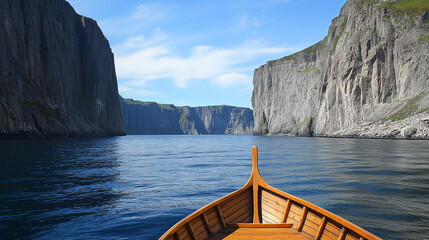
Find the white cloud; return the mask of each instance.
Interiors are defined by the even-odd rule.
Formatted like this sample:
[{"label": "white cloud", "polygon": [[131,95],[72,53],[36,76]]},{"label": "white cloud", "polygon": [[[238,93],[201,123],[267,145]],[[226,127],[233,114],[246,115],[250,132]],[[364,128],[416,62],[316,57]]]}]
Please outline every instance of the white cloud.
[{"label": "white cloud", "polygon": [[154,23],[159,22],[167,18],[168,16],[165,6],[149,5],[141,4],[137,6],[137,10],[128,16],[123,16],[99,21],[99,24],[103,30],[107,35],[122,35],[135,34],[141,31],[141,30]]},{"label": "white cloud", "polygon": [[168,36],[162,32],[160,28],[156,28],[152,35],[151,39],[146,37],[142,34],[128,39],[126,39],[126,41],[121,44],[114,47],[115,53],[120,55],[127,54],[131,53],[136,51],[136,49],[143,49],[151,46],[158,45],[168,39]]},{"label": "white cloud", "polygon": [[[245,74],[241,73],[236,73],[238,65],[248,62],[258,57],[276,54],[281,54],[295,49],[282,46],[276,47],[266,47],[256,41],[243,43],[245,44],[236,48],[227,49],[210,46],[194,46],[191,50],[189,56],[180,56],[173,52],[174,48],[166,46],[153,46],[137,50],[131,54],[121,55],[115,57],[116,69],[117,73],[120,78],[127,78],[135,80],[153,80],[167,78],[173,79],[175,84],[180,87],[186,88],[191,80],[209,80],[213,83],[217,83],[222,87],[243,83]],[[233,76],[237,77],[237,80],[232,81]],[[231,83],[227,84],[227,79],[231,80]]]},{"label": "white cloud", "polygon": [[[199,37],[188,35],[178,35],[172,36],[166,33],[160,28],[155,28],[151,33],[149,37],[143,34],[137,35],[133,37],[125,39],[122,43],[112,46],[114,53],[119,56],[129,55],[143,49],[146,49],[152,47],[161,47],[175,46],[193,41]],[[169,48],[175,48],[171,47]]]},{"label": "white cloud", "polygon": [[212,79],[212,82],[221,87],[227,87],[239,84],[248,84],[252,82],[251,77],[245,74],[235,72],[231,72],[231,73],[222,74]]},{"label": "white cloud", "polygon": [[[274,56],[278,56],[297,49],[283,46],[267,46],[259,41],[246,41],[234,48],[223,48],[210,45],[192,45],[183,51],[183,46],[188,46],[193,42],[199,42],[206,37],[197,34],[189,35],[169,35],[161,29],[159,24],[169,18],[168,9],[155,5],[140,4],[136,11],[128,16],[101,21],[102,28],[111,35],[124,36],[132,36],[113,46],[113,50],[115,54],[115,65],[121,88],[121,92],[141,91],[144,95],[151,94],[149,82],[162,79],[171,79],[176,86],[186,89],[192,81],[206,81],[212,84],[223,88],[238,85],[245,85],[251,83],[251,72],[255,66],[250,62],[262,57],[268,59]],[[239,27],[246,28],[258,28],[262,25],[248,14],[242,14],[239,18]],[[151,26],[153,30],[148,30]]]},{"label": "white cloud", "polygon": [[255,16],[248,13],[244,13],[237,15],[235,18],[235,24],[229,27],[231,31],[249,31],[253,33],[255,33],[259,31],[256,29],[260,29],[263,25],[261,21]]},{"label": "white cloud", "polygon": [[146,97],[162,95],[162,92],[150,91],[144,88],[138,87],[130,87],[126,85],[128,84],[121,84],[121,82],[118,86],[118,90],[121,96],[125,98],[131,97],[132,98],[137,98],[141,99]]}]

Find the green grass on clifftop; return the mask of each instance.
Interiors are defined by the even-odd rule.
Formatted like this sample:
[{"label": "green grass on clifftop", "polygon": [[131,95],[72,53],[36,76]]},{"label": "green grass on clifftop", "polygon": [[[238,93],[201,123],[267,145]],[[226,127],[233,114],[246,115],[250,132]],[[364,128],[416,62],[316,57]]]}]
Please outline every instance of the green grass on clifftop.
[{"label": "green grass on clifftop", "polygon": [[278,61],[286,61],[294,59],[300,55],[301,54],[315,54],[319,48],[325,47],[324,46],[322,43],[322,41],[319,42],[311,46],[293,54],[283,57],[277,60],[268,61],[267,63],[269,66],[277,62]]},{"label": "green grass on clifftop", "polygon": [[[148,102],[142,101],[131,99],[124,99],[124,101],[126,104],[135,105],[148,106],[152,104],[156,104],[162,109],[170,110],[174,108],[176,106],[169,104],[160,104],[156,102],[154,102],[146,101]],[[176,107],[179,108],[181,107]]]},{"label": "green grass on clifftop", "polygon": [[429,11],[429,0],[403,0],[395,1],[389,0],[389,1],[381,3],[380,6],[388,8],[394,11],[394,12],[411,14],[416,15],[420,15],[427,11]]}]

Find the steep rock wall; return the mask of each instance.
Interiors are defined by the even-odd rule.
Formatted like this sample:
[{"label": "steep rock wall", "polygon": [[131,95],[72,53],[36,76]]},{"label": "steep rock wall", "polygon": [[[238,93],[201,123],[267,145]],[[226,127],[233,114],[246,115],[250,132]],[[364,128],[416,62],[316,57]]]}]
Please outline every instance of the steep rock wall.
[{"label": "steep rock wall", "polygon": [[118,96],[117,84],[113,56],[109,44],[95,21],[77,14],[68,2],[61,0],[33,0],[29,1],[9,0],[0,0],[0,138],[34,138],[76,136],[124,135]]},{"label": "steep rock wall", "polygon": [[429,138],[429,16],[427,3],[423,0],[415,6],[415,0],[395,1],[349,0],[342,8],[339,16],[332,21],[327,37],[318,43],[298,53],[267,63],[254,71],[254,88],[252,98],[255,124],[254,135],[277,134],[313,136],[364,137],[389,138]]},{"label": "steep rock wall", "polygon": [[205,134],[252,134],[253,128],[253,113],[251,109],[223,105],[219,106],[191,107],[178,107],[168,104],[160,104],[153,102],[146,102],[136,101],[132,99],[120,99],[125,132],[128,134],[186,134],[190,135]]}]

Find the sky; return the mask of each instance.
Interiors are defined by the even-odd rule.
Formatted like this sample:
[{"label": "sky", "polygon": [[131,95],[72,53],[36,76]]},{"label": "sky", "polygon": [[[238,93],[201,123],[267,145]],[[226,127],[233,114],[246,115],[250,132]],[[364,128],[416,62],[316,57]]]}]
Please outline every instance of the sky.
[{"label": "sky", "polygon": [[173,1],[153,0],[67,0],[78,13],[96,20],[110,44],[115,57],[115,65],[120,95],[125,98],[184,106],[230,105],[251,108],[251,98],[253,87],[253,70],[269,61],[292,54],[316,43],[325,37],[332,19],[339,15],[340,8],[347,0],[194,0]]}]

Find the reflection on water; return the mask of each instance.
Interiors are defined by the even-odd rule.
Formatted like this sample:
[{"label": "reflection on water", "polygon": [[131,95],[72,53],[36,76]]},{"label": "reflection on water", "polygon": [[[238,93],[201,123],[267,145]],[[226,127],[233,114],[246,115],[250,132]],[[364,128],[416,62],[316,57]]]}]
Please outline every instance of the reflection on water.
[{"label": "reflection on water", "polygon": [[13,141],[0,142],[1,159],[0,164],[0,236],[12,239],[19,238],[36,237],[44,234],[59,224],[81,216],[93,214],[99,212],[102,207],[113,204],[121,195],[120,191],[111,188],[110,183],[116,181],[118,176],[117,165],[117,155],[115,147],[117,144],[114,139],[76,139],[72,140]]},{"label": "reflection on water", "polygon": [[261,174],[270,185],[312,202],[349,220],[385,239],[424,239],[429,233],[429,210],[428,206],[429,190],[429,141],[406,141],[277,137],[232,136],[217,135],[213,136],[131,136],[95,139],[74,139],[31,141],[0,141],[0,239],[32,238],[49,239],[110,239],[127,238],[156,239],[176,222],[202,206],[243,186],[249,176],[251,168],[251,145],[258,145],[259,149]]}]

